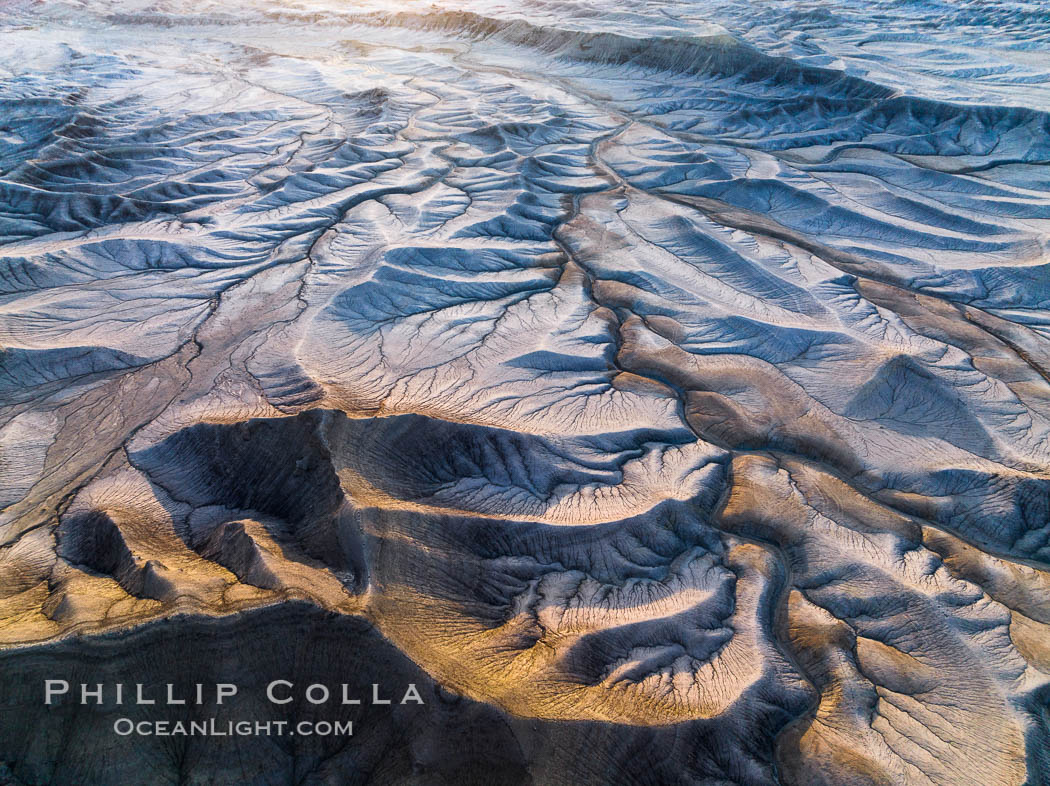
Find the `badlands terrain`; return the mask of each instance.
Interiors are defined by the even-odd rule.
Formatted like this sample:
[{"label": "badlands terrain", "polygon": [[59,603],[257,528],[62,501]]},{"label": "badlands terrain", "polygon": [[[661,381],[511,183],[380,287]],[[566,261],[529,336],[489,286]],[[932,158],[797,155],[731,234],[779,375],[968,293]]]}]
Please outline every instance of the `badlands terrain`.
[{"label": "badlands terrain", "polygon": [[[886,784],[1007,786],[1050,783],[1050,14],[1040,1],[528,0],[524,2],[4,0],[0,19],[0,783],[11,784]],[[425,706],[362,707],[353,739],[117,737],[114,708],[42,704],[43,679],[100,682],[238,683],[259,702],[269,680],[419,687]],[[227,711],[251,718],[275,709],[248,699]],[[300,701],[281,710],[298,717],[324,711]]]}]

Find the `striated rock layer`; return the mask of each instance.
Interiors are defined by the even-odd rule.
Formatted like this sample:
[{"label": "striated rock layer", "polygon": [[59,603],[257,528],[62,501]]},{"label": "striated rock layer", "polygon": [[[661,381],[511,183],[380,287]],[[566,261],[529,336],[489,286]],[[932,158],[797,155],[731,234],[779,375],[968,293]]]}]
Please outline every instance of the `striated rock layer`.
[{"label": "striated rock layer", "polygon": [[[0,500],[0,783],[149,783],[920,784],[1044,784],[1050,777],[1050,206],[1050,19],[1033,3],[590,2],[327,4],[321,0],[132,3],[7,2],[0,32]],[[350,741],[116,739],[106,713],[42,707],[39,685],[54,672],[100,681],[261,684],[288,673],[327,683],[415,682],[427,708],[380,708]]]}]

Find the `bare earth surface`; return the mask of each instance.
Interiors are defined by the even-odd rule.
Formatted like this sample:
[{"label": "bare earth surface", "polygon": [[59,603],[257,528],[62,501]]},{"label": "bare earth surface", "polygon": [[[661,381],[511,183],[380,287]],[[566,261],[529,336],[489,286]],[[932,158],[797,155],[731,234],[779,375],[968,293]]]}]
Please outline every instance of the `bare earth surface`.
[{"label": "bare earth surface", "polygon": [[[532,0],[523,3],[125,2],[8,2],[0,3],[0,691],[0,783],[723,784],[1047,784],[1050,774],[1050,18],[1040,2],[704,2]],[[110,680],[255,683],[293,672],[331,683],[417,682],[428,707],[378,709],[352,741],[119,739],[108,731],[113,717],[72,707],[45,713],[38,685],[54,671]]]}]

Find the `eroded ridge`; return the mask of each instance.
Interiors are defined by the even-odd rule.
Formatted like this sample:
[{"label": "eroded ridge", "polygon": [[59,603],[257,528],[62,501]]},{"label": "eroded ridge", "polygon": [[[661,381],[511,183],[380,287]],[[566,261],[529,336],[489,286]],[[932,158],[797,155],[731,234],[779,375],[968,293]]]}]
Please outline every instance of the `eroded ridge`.
[{"label": "eroded ridge", "polygon": [[[986,57],[942,31],[926,42],[903,10],[896,39],[826,21],[845,18],[768,4],[750,17],[733,3],[712,3],[702,24],[695,8],[606,9],[590,6],[339,8],[310,3],[76,8],[14,5],[0,36],[0,344],[0,642],[43,649],[72,633],[94,636],[182,613],[213,618],[294,601],[365,620],[443,686],[517,717],[602,724],[608,738],[675,726],[666,779],[747,783],[1039,784],[1049,773],[1046,694],[1050,663],[1050,104],[1047,69],[1025,46],[1046,39],[1045,23],[1003,4],[968,22],[996,29]],[[567,783],[608,783],[609,770],[580,768]]]}]

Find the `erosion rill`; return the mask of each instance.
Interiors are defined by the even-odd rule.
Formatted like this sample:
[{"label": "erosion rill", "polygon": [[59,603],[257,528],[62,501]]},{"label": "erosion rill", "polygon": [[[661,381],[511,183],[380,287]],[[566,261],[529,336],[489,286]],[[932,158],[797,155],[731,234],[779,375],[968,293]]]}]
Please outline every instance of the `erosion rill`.
[{"label": "erosion rill", "polygon": [[0,784],[533,784],[537,786],[702,784],[1034,786],[1050,783],[1050,20],[1040,3],[1015,0],[703,0],[388,1],[286,0],[5,0],[0,22]]}]

